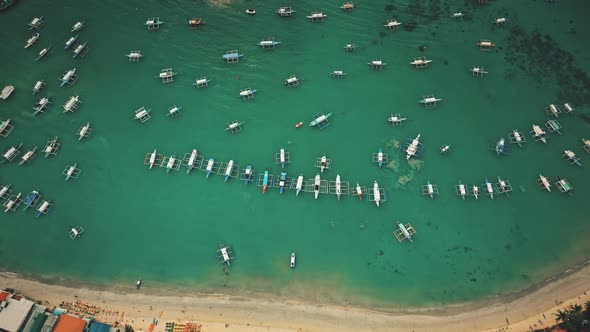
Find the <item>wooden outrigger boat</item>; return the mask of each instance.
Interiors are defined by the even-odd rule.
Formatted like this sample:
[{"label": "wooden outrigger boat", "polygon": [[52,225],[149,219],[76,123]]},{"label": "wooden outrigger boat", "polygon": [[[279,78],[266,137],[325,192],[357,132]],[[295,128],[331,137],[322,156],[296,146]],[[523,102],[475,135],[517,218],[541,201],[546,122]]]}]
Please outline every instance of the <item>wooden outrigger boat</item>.
[{"label": "wooden outrigger boat", "polygon": [[5,208],[4,212],[6,213],[10,211],[13,212],[19,207],[23,200],[21,198],[21,193],[18,193],[15,197],[14,195],[7,200],[3,205]]},{"label": "wooden outrigger boat", "polygon": [[37,147],[34,147],[33,149],[26,152],[21,158],[19,165],[23,165],[25,163],[29,163],[36,155],[35,153],[37,149]]},{"label": "wooden outrigger boat", "polygon": [[436,107],[436,104],[441,101],[443,100],[439,98],[437,98],[434,96],[423,96],[423,98],[417,102],[420,104],[424,104],[425,107]]},{"label": "wooden outrigger boat", "polygon": [[573,186],[565,179],[563,179],[559,177],[557,177],[557,180],[555,184],[561,192],[566,193],[572,196],[574,195],[570,192],[573,190]]},{"label": "wooden outrigger boat", "polygon": [[20,149],[22,145],[22,143],[21,143],[17,146],[12,146],[8,148],[6,152],[2,155],[4,159],[2,162],[8,161],[10,162],[20,154]]},{"label": "wooden outrigger boat", "polygon": [[14,128],[15,127],[10,124],[11,120],[10,118],[1,122],[0,123],[0,137],[6,137],[11,133]]},{"label": "wooden outrigger boat", "polygon": [[296,188],[296,196],[298,196],[303,187],[304,179],[304,178],[302,174],[300,174],[297,180],[295,190]]},{"label": "wooden outrigger boat", "polygon": [[420,148],[421,144],[419,141],[421,134],[418,134],[416,138],[412,140],[410,144],[408,144],[405,150],[406,154],[406,158],[408,161],[411,157],[416,156],[420,153]]},{"label": "wooden outrigger boat", "polygon": [[32,94],[34,95],[40,91],[45,85],[44,81],[42,79],[41,81],[37,81],[34,86],[32,90]]},{"label": "wooden outrigger boat", "polygon": [[317,199],[319,195],[320,192],[321,182],[320,174],[318,174],[315,176],[314,183],[314,193],[315,199]]},{"label": "wooden outrigger boat", "polygon": [[333,113],[329,113],[326,115],[318,113],[314,117],[312,121],[311,121],[309,125],[310,127],[317,126],[321,129],[322,129],[329,125],[329,120],[328,120],[332,114]]},{"label": "wooden outrigger boat", "polygon": [[238,62],[240,58],[244,56],[244,54],[239,53],[238,50],[231,50],[222,55],[222,59],[227,62],[229,63]]},{"label": "wooden outrigger boat", "polygon": [[71,30],[71,32],[76,32],[82,30],[85,26],[85,22],[83,21],[77,21],[73,26]]},{"label": "wooden outrigger boat", "polygon": [[465,200],[465,196],[467,195],[467,190],[465,185],[464,185],[460,180],[458,185],[456,185],[456,191],[457,195],[461,196],[462,199]]},{"label": "wooden outrigger boat", "polygon": [[266,191],[268,186],[268,183],[269,173],[267,168],[264,173],[263,179],[262,190],[263,195]]},{"label": "wooden outrigger boat", "polygon": [[580,159],[582,158],[577,157],[575,153],[573,151],[569,150],[564,150],[564,154],[563,157],[565,157],[569,162],[570,160],[570,164],[575,164],[581,166]]},{"label": "wooden outrigger boat", "polygon": [[188,21],[188,25],[191,27],[199,27],[205,24],[205,22],[200,18],[190,18]]},{"label": "wooden outrigger boat", "polygon": [[284,171],[283,171],[280,173],[279,188],[281,195],[284,191],[286,185],[287,177],[287,173]]},{"label": "wooden outrigger boat", "polygon": [[539,141],[546,144],[547,143],[546,136],[546,132],[539,126],[533,123],[532,128],[533,129],[530,133],[533,138],[535,141]]},{"label": "wooden outrigger boat", "polygon": [[83,57],[87,54],[88,50],[87,46],[86,48],[87,42],[82,43],[78,44],[76,48],[74,49],[72,58],[75,58],[79,56]]},{"label": "wooden outrigger boat", "polygon": [[[187,170],[186,174],[189,174],[191,170],[195,168],[195,162],[197,161],[198,151],[197,149],[193,149],[188,160],[187,165]],[[154,152],[155,154],[155,149]]]},{"label": "wooden outrigger boat", "polygon": [[232,255],[231,247],[230,246],[226,246],[222,243],[219,243],[219,250],[217,250],[218,254],[218,259],[220,263],[227,265],[227,267],[231,267],[230,260],[234,258],[234,257],[230,256]]},{"label": "wooden outrigger boat", "polygon": [[38,61],[48,54],[51,51],[52,45],[48,46],[50,47],[44,48],[39,52],[39,53],[35,61]]},{"label": "wooden outrigger boat", "polygon": [[425,184],[422,188],[422,194],[428,196],[433,199],[435,195],[438,195],[438,187],[435,185],[430,183],[428,179],[426,186]]},{"label": "wooden outrigger boat", "polygon": [[43,150],[43,153],[45,153],[45,157],[47,157],[50,155],[56,155],[60,145],[60,143],[58,143],[58,138],[56,135],[53,140],[48,141],[46,145]]},{"label": "wooden outrigger boat", "polygon": [[198,88],[207,87],[209,83],[211,80],[206,77],[201,77],[203,78],[196,79],[194,83],[192,85],[198,86],[196,87]]},{"label": "wooden outrigger boat", "polygon": [[60,87],[62,87],[66,84],[72,85],[77,79],[76,70],[76,68],[75,68],[66,72],[61,79],[59,79],[61,82]]},{"label": "wooden outrigger boat", "polygon": [[373,192],[374,200],[378,208],[380,206],[381,198],[380,187],[379,189],[378,182],[376,181],[374,181]]},{"label": "wooden outrigger boat", "polygon": [[257,44],[263,48],[271,49],[281,44],[281,42],[279,41],[274,40],[274,38],[269,38],[262,40]]},{"label": "wooden outrigger boat", "polygon": [[394,19],[390,19],[392,20],[388,20],[384,26],[388,29],[394,31],[392,30],[396,30],[402,23],[398,22]]},{"label": "wooden outrigger boat", "polygon": [[47,214],[51,209],[53,205],[52,204],[51,200],[47,201],[43,201],[39,206],[37,209],[36,219],[43,215]]},{"label": "wooden outrigger boat", "polygon": [[36,115],[39,113],[43,113],[45,110],[51,103],[49,99],[50,98],[44,97],[42,98],[41,98],[33,108],[36,111],[32,114],[35,115]]},{"label": "wooden outrigger boat", "polygon": [[224,182],[228,182],[226,181],[231,177],[234,163],[233,159],[232,161],[231,159],[228,163],[225,171],[224,174],[225,175]]},{"label": "wooden outrigger boat", "polygon": [[81,238],[82,234],[85,232],[83,228],[80,226],[71,226],[69,233],[70,238],[73,240]]},{"label": "wooden outrigger boat", "polygon": [[244,180],[246,185],[250,182],[252,181],[252,174],[253,176],[252,166],[250,165],[248,165],[245,170],[244,173]]},{"label": "wooden outrigger boat", "polygon": [[307,16],[307,18],[311,20],[313,22],[320,22],[324,20],[328,15],[323,13],[324,12],[315,12],[310,15]]},{"label": "wooden outrigger boat", "polygon": [[363,192],[361,187],[359,183],[357,182],[355,190],[356,190],[356,193],[359,199],[360,200],[362,201]]},{"label": "wooden outrigger boat", "polygon": [[281,7],[275,11],[279,16],[284,17],[288,17],[292,16],[295,12],[291,7]]},{"label": "wooden outrigger boat", "polygon": [[[149,155],[149,159],[148,163],[149,165],[149,169],[152,169],[155,164],[156,163],[158,154],[157,153],[157,149],[155,148],[153,152],[150,154]],[[187,173],[188,175],[188,172]]]},{"label": "wooden outrigger boat", "polygon": [[255,94],[257,91],[256,89],[246,88],[240,91],[239,95],[243,100],[252,99],[254,98]]},{"label": "wooden outrigger boat", "polygon": [[495,189],[492,183],[489,182],[487,178],[486,178],[484,182],[483,186],[486,192],[486,194],[491,195],[489,196],[493,199],[494,197]]},{"label": "wooden outrigger boat", "polygon": [[78,35],[71,37],[65,42],[65,46],[64,49],[68,49],[72,46],[73,46],[76,41],[77,41],[78,37]]},{"label": "wooden outrigger boat", "polygon": [[38,39],[40,35],[38,34],[40,33],[36,33],[36,34],[30,37],[26,42],[24,47],[25,49],[28,48],[34,44]]},{"label": "wooden outrigger boat", "polygon": [[36,29],[40,29],[43,25],[45,23],[43,20],[43,16],[39,17],[34,17],[28,24],[30,28],[29,29],[29,30]]},{"label": "wooden outrigger boat", "polygon": [[82,140],[82,139],[87,137],[91,134],[92,130],[92,129],[89,122],[88,123],[80,128],[78,132],[79,139],[77,140]]},{"label": "wooden outrigger boat", "polygon": [[36,204],[41,197],[38,190],[33,190],[25,197],[24,202],[24,210],[26,210],[31,207],[35,207]]},{"label": "wooden outrigger boat", "polygon": [[139,62],[140,59],[144,57],[143,56],[141,53],[141,51],[131,51],[129,54],[125,55],[129,60],[131,62]]},{"label": "wooden outrigger boat", "polygon": [[413,236],[416,232],[412,225],[408,223],[408,224],[404,225],[403,223],[399,222],[398,223],[398,230],[395,230],[394,233],[395,237],[397,238],[399,242],[401,242],[407,239],[408,240],[413,243],[412,238],[412,234]]},{"label": "wooden outrigger boat", "polygon": [[505,144],[505,140],[506,139],[502,138],[496,143],[495,150],[496,154],[499,158],[500,157],[504,154]]},{"label": "wooden outrigger boat", "polygon": [[[582,139],[583,146],[585,151],[589,153],[590,153],[590,139]],[[0,128],[2,127],[1,125]],[[0,132],[1,134],[1,129]]]},{"label": "wooden outrigger boat", "polygon": [[551,192],[551,185],[547,178],[544,176],[540,174],[539,173],[539,178],[537,179],[537,183],[539,187],[539,188],[544,189],[550,192]]},{"label": "wooden outrigger boat", "polygon": [[4,199],[13,192],[10,190],[11,184],[8,185],[4,185],[1,187],[0,188],[0,199]]},{"label": "wooden outrigger boat", "polygon": [[336,176],[335,187],[335,192],[338,200],[340,200],[341,194],[342,194],[341,187],[341,180],[340,175],[338,175]]},{"label": "wooden outrigger boat", "polygon": [[489,40],[485,40],[481,39],[477,44],[480,48],[480,49],[485,51],[490,50],[496,45]]},{"label": "wooden outrigger boat", "polygon": [[62,174],[66,176],[65,181],[67,181],[71,178],[72,179],[76,179],[79,175],[81,172],[81,170],[77,168],[77,163],[76,163],[72,166],[66,166],[66,167],[62,173]]},{"label": "wooden outrigger boat", "polygon": [[323,155],[320,159],[320,171],[322,174],[324,170],[329,167],[326,155]]},{"label": "wooden outrigger boat", "polygon": [[159,29],[160,25],[164,24],[164,22],[160,20],[159,16],[154,18],[148,18],[144,24],[148,29],[149,30]]},{"label": "wooden outrigger boat", "polygon": [[479,191],[479,187],[475,185],[474,184],[471,188],[471,194],[476,198],[474,199],[478,199]]},{"label": "wooden outrigger boat", "polygon": [[455,12],[451,14],[451,18],[455,19],[459,19],[464,17],[465,15],[461,12]]},{"label": "wooden outrigger boat", "polygon": [[431,64],[432,60],[431,60],[426,59],[423,55],[422,57],[414,58],[414,60],[409,63],[419,69],[427,67],[430,62]]},{"label": "wooden outrigger boat", "polygon": [[215,160],[214,158],[210,158],[208,161],[206,168],[206,178],[208,178],[211,174],[213,172],[213,168],[215,164]]}]

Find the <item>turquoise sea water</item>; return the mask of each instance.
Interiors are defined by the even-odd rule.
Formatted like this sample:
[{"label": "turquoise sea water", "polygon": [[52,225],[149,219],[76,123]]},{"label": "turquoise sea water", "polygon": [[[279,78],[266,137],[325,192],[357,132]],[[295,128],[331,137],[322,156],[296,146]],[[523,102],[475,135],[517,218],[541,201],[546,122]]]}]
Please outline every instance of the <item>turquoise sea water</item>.
[{"label": "turquoise sea water", "polygon": [[[0,120],[11,118],[16,128],[9,137],[0,139],[1,151],[23,141],[23,152],[58,135],[63,146],[55,158],[38,157],[27,167],[8,162],[0,165],[0,182],[25,195],[36,188],[56,205],[48,216],[35,220],[33,211],[0,214],[0,268],[47,279],[132,289],[136,278],[141,276],[150,288],[186,289],[191,292],[268,293],[310,300],[412,306],[473,300],[523,289],[588,258],[589,207],[583,203],[590,197],[589,158],[580,140],[588,137],[588,76],[590,53],[582,32],[590,30],[585,1],[494,1],[482,7],[469,1],[376,1],[357,3],[358,10],[345,14],[336,2],[227,1],[103,1],[97,2],[21,0],[0,16],[0,85],[15,85],[15,94],[0,104]],[[380,207],[347,195],[338,202],[333,195],[283,193],[271,188],[263,195],[259,187],[214,175],[206,180],[203,172],[149,170],[143,164],[144,155],[157,147],[159,153],[181,156],[195,148],[210,158],[280,174],[273,155],[283,146],[291,155],[288,176],[315,177],[314,159],[326,153],[333,165],[322,177],[333,181],[338,173],[343,180],[370,186],[376,179],[387,192],[387,201]],[[510,145],[510,154],[499,159],[486,146],[516,128],[525,132],[547,121],[544,106],[571,102],[576,112],[559,116],[564,135],[550,134],[547,145],[533,143],[529,135],[523,149]],[[509,197],[460,199],[455,194],[456,183],[475,184],[499,176],[510,181],[515,190]],[[426,150],[417,169],[411,168],[395,145],[420,134]],[[71,59],[72,51],[62,49],[73,24],[80,19],[87,24],[78,39],[88,43],[89,53],[82,59]],[[541,192],[536,185],[537,174],[566,177],[574,186],[574,197],[557,192]],[[218,242],[232,244],[236,257],[227,276],[215,259]],[[398,220],[412,224],[417,230],[413,243],[399,243],[392,234]],[[22,47],[31,34],[26,23],[42,14],[45,18],[38,43],[26,50]],[[331,125],[323,130],[306,127],[313,114],[332,112]],[[397,166],[381,169],[371,162],[371,154],[382,147]],[[32,106],[42,96],[50,96],[54,105],[43,115],[32,117]],[[444,99],[435,111],[426,111],[416,101],[428,93]],[[83,103],[75,114],[62,114],[62,106],[71,95],[79,95]],[[73,67],[80,75],[74,86],[59,88],[58,78]],[[429,180],[439,186],[440,196],[432,201],[421,196],[421,186]],[[153,76],[169,66],[179,73],[173,83],[163,84]],[[220,55],[235,48],[247,55],[237,64],[223,63]],[[143,125],[133,119],[133,111],[142,106],[152,109],[152,119]],[[561,156],[568,147],[581,156],[584,167],[570,166]],[[61,170],[76,162],[82,171],[78,179],[65,182]],[[417,70],[408,64],[417,55],[434,60],[427,70]],[[68,225],[81,225],[87,230],[81,241],[68,239]],[[75,132],[89,120],[95,130],[89,138],[79,142]],[[262,50],[256,44],[267,36],[283,42],[274,50]],[[279,18],[273,11],[283,5],[292,5],[297,12],[293,18]],[[329,15],[325,22],[313,25],[304,17],[319,9]],[[144,21],[158,15],[165,23],[158,31],[146,31]],[[258,90],[255,100],[244,102],[238,96],[239,90],[249,86]],[[289,90],[281,82],[293,73],[303,78],[301,86]],[[394,112],[408,118],[403,127],[393,127],[385,121]],[[235,136],[223,130],[232,120],[244,121],[243,130]],[[370,71],[366,62],[378,57],[388,64],[383,71]],[[475,44],[483,38],[498,44],[492,52],[481,52]],[[196,90],[191,81],[204,75],[213,80],[208,88]],[[138,49],[146,56],[140,63],[130,63],[123,55]],[[207,24],[198,30],[185,25],[188,17],[202,17]],[[382,25],[393,17],[406,26],[389,33]],[[479,65],[491,73],[484,78],[474,78],[467,69]],[[46,80],[47,87],[33,98],[30,91],[36,80]],[[40,62],[33,61],[38,51],[53,44],[53,52]],[[183,106],[181,117],[169,118],[165,111],[173,105]],[[503,27],[494,27],[490,21],[503,15],[510,21]],[[454,146],[448,158],[437,151],[444,143]],[[464,11],[468,18],[456,21],[449,17],[453,11]],[[328,75],[335,68],[348,74],[339,81]],[[297,252],[297,269],[289,269],[289,255]],[[356,53],[343,52],[346,43],[358,44]],[[254,17],[243,13],[250,6],[258,11]],[[300,120],[307,125],[294,129]]]}]

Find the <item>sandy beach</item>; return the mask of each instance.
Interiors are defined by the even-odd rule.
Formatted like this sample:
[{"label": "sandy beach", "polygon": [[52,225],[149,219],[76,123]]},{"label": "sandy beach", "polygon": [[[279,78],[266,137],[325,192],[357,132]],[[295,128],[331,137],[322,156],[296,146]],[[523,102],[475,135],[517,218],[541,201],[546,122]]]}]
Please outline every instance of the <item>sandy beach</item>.
[{"label": "sandy beach", "polygon": [[338,306],[327,304],[311,304],[279,299],[245,298],[240,296],[189,294],[182,296],[150,295],[149,288],[125,293],[121,292],[71,288],[58,285],[50,285],[26,279],[19,275],[6,272],[0,274],[0,286],[12,288],[50,307],[66,302],[82,301],[117,313],[97,316],[99,320],[129,324],[138,329],[147,330],[154,317],[159,322],[153,331],[164,331],[165,322],[171,321],[180,322],[195,320],[203,325],[203,331],[336,331],[529,331],[531,327],[549,326],[555,323],[553,313],[558,309],[574,303],[582,304],[590,298],[590,266],[586,265],[577,271],[569,270],[561,276],[542,286],[533,288],[508,296],[449,306],[409,309],[401,311],[369,310],[347,306]]}]

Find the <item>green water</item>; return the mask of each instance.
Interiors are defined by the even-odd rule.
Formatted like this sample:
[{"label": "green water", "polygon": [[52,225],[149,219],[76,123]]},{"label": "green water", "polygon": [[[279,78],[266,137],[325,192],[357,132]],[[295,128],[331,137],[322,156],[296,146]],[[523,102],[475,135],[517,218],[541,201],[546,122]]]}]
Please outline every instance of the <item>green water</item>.
[{"label": "green water", "polygon": [[[0,215],[0,268],[48,279],[130,288],[140,275],[150,288],[187,289],[191,292],[268,293],[310,300],[412,306],[472,300],[523,289],[588,258],[589,207],[582,203],[590,197],[585,167],[571,166],[561,157],[565,148],[573,149],[588,165],[588,155],[582,148],[581,138],[588,138],[588,76],[590,51],[581,33],[590,29],[584,14],[587,4],[583,0],[548,4],[542,1],[494,1],[484,7],[461,1],[370,1],[351,13],[341,12],[338,3],[303,1],[292,3],[297,13],[293,18],[279,18],[273,11],[287,2],[233,2],[223,5],[200,1],[97,1],[93,2],[21,0],[0,16],[0,85],[15,85],[15,94],[0,104],[0,119],[12,118],[16,128],[9,137],[0,139],[1,152],[23,141],[24,151],[59,135],[62,146],[56,158],[38,156],[28,167],[6,162],[0,166],[0,182],[25,195],[36,188],[56,205],[49,215],[35,220],[33,210]],[[338,202],[333,195],[283,193],[271,188],[263,195],[259,187],[214,175],[206,180],[203,172],[170,172],[142,165],[145,154],[157,147],[159,154],[180,156],[196,147],[206,157],[280,174],[273,155],[283,146],[292,155],[288,175],[315,177],[314,159],[325,153],[333,162],[323,178],[332,181],[338,173],[343,180],[370,186],[376,179],[387,192],[387,201],[380,206],[347,195]],[[533,123],[541,125],[548,119],[543,110],[548,103],[562,104],[570,101],[576,112],[558,117],[564,135],[550,134],[547,145],[532,142],[529,135],[523,149],[511,145],[509,155],[499,159],[486,146],[515,128],[528,133]],[[509,197],[460,199],[455,194],[456,183],[475,184],[499,176],[511,181],[514,191]],[[412,169],[392,144],[420,135],[425,146],[421,169]],[[80,19],[87,23],[79,38],[88,42],[89,53],[81,60],[62,48],[73,24]],[[573,197],[557,192],[541,192],[536,185],[537,174],[566,177],[575,188]],[[568,61],[547,49],[521,45],[535,30],[550,35],[557,47],[573,57]],[[216,260],[215,251],[220,241],[233,245],[236,257],[227,276]],[[27,50],[22,47],[31,34],[25,23],[42,14],[46,21],[38,43]],[[398,220],[413,224],[417,231],[413,243],[396,241],[392,233]],[[331,125],[323,130],[293,127],[298,122],[308,123],[316,112],[332,113]],[[378,169],[370,155],[381,147],[399,166],[395,169]],[[31,108],[41,96],[51,96],[54,105],[44,114],[33,118]],[[444,99],[436,111],[427,111],[416,102],[428,93]],[[58,78],[74,66],[80,77],[72,87],[59,88]],[[70,95],[79,95],[83,103],[75,114],[62,114],[62,106]],[[406,24],[417,22],[414,30],[385,31],[384,22],[393,17]],[[440,196],[433,201],[421,196],[421,186],[429,180],[439,186]],[[247,55],[237,64],[224,64],[220,55],[234,48]],[[163,84],[153,76],[169,66],[179,73],[173,83]],[[133,111],[142,106],[152,109],[152,118],[145,125],[133,120]],[[76,162],[82,171],[80,178],[65,182],[61,170]],[[283,43],[274,50],[262,50],[256,42],[270,35]],[[419,71],[408,64],[415,57],[423,55],[434,61],[427,69]],[[81,241],[68,239],[68,225],[81,225],[87,230]],[[89,120],[95,130],[87,140],[77,141],[76,131]],[[329,15],[325,23],[311,24],[304,16],[319,9]],[[238,96],[240,89],[250,86],[258,90],[255,100],[244,103]],[[156,15],[166,22],[158,31],[148,31],[142,23]],[[298,88],[288,89],[280,82],[294,73],[304,79]],[[480,39],[491,39],[498,46],[491,52],[481,52],[475,44]],[[385,121],[394,112],[408,118],[403,127],[393,127]],[[491,73],[482,79],[472,77],[467,68],[480,64]],[[232,120],[244,121],[243,130],[235,136],[223,130]],[[195,30],[186,26],[187,17],[203,17],[207,26]],[[383,71],[370,71],[366,62],[378,57],[388,64]],[[146,56],[140,63],[130,63],[123,55],[138,49]],[[208,88],[196,89],[191,82],[202,75],[214,80]],[[40,49],[53,43],[53,52],[40,62],[33,61]],[[29,89],[42,78],[48,86],[33,98]],[[169,118],[165,111],[173,105],[183,106],[181,117]],[[507,26],[495,29],[490,22],[501,15],[509,18]],[[470,15],[466,20],[454,21],[448,15],[458,9]],[[328,75],[337,68],[347,72],[345,79],[335,80]],[[451,143],[454,151],[446,158],[437,149]],[[297,252],[297,269],[289,269],[289,254]],[[343,45],[353,42],[359,46],[355,53],[344,52]],[[258,10],[254,17],[243,13],[249,6]],[[405,186],[399,183],[400,176],[412,179]]]}]

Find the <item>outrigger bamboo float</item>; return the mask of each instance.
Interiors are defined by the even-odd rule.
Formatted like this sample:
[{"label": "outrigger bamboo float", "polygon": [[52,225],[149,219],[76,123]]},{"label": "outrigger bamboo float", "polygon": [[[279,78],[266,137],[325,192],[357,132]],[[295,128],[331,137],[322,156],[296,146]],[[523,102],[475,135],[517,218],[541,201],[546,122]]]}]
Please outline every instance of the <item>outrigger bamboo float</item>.
[{"label": "outrigger bamboo float", "polygon": [[39,17],[35,17],[28,23],[29,29],[29,30],[34,29],[39,29],[44,25],[45,21],[43,20],[43,16]]},{"label": "outrigger bamboo float", "polygon": [[227,51],[224,55],[222,55],[223,60],[227,62],[228,63],[232,63],[239,62],[240,58],[244,56],[244,54],[239,53],[238,50],[229,50],[231,51]]},{"label": "outrigger bamboo float", "polygon": [[275,164],[280,164],[283,169],[285,168],[285,164],[289,164],[291,163],[290,154],[289,152],[286,152],[284,148],[282,148],[278,151],[280,152],[275,153]]},{"label": "outrigger bamboo float", "polygon": [[423,145],[419,141],[421,134],[418,134],[416,138],[408,142],[404,150],[406,153],[406,159],[408,160],[412,157],[418,157],[420,156],[423,149]]},{"label": "outrigger bamboo float", "polygon": [[539,141],[546,144],[547,142],[546,135],[547,137],[546,132],[541,129],[539,125],[533,124],[532,127],[533,130],[529,132],[535,142],[539,142]]},{"label": "outrigger bamboo float", "polygon": [[574,195],[570,192],[573,190],[573,186],[565,179],[563,179],[559,177],[557,177],[557,181],[555,183],[556,186],[561,192],[566,193],[572,196]]},{"label": "outrigger bamboo float", "polygon": [[14,128],[14,126],[10,124],[11,120],[10,118],[1,122],[0,123],[0,137],[6,138],[12,131]]},{"label": "outrigger bamboo float", "polygon": [[398,241],[401,242],[407,239],[411,242],[413,242],[412,239],[412,235],[416,234],[416,232],[412,225],[408,223],[406,225],[402,224],[404,223],[398,222],[398,229],[393,232]]},{"label": "outrigger bamboo float", "polygon": [[53,205],[51,200],[47,201],[43,201],[39,206],[37,209],[36,219],[43,215],[45,215],[52,209]]},{"label": "outrigger bamboo float", "polygon": [[317,158],[314,165],[317,168],[319,168],[321,173],[325,172],[323,171],[325,170],[329,170],[331,166],[331,159],[328,159],[325,154],[322,156]]},{"label": "outrigger bamboo float", "polygon": [[394,126],[400,125],[404,124],[402,122],[408,119],[401,116],[401,114],[393,114],[386,120]]},{"label": "outrigger bamboo float", "polygon": [[129,58],[127,59],[131,62],[139,62],[143,57],[143,55],[141,53],[141,51],[132,51],[129,53],[130,54],[124,55]]},{"label": "outrigger bamboo float", "polygon": [[20,160],[19,165],[22,165],[26,163],[29,163],[35,158],[36,154],[37,147],[32,148],[34,149],[28,150],[21,158],[21,162]]},{"label": "outrigger bamboo float", "polygon": [[52,48],[52,45],[49,45],[51,46],[42,49],[39,53],[37,57],[36,59],[35,57],[35,61],[38,61],[43,58],[48,54],[49,54]]},{"label": "outrigger bamboo float", "polygon": [[433,95],[426,95],[428,96],[423,96],[418,102],[419,104],[423,104],[425,107],[426,108],[436,108],[438,102],[442,101],[442,99],[438,98],[437,98]]},{"label": "outrigger bamboo float", "polygon": [[87,138],[93,132],[93,128],[91,126],[89,121],[87,124],[81,127],[78,131],[78,140],[82,140],[83,138]]},{"label": "outrigger bamboo float", "polygon": [[76,68],[69,70],[59,79],[61,82],[60,87],[62,87],[67,84],[69,85],[73,85],[77,80],[78,76],[76,73]]},{"label": "outrigger bamboo float", "polygon": [[241,127],[244,123],[245,122],[240,122],[236,120],[236,121],[229,123],[228,123],[226,128],[224,129],[227,131],[228,131],[233,134],[235,133],[239,133],[241,131]]},{"label": "outrigger bamboo float", "polygon": [[434,198],[434,196],[438,196],[439,195],[438,186],[434,184],[432,184],[428,181],[427,180],[427,184],[423,185],[422,188],[422,194],[425,196],[429,196],[430,198]]},{"label": "outrigger bamboo float", "polygon": [[82,171],[78,168],[77,167],[77,163],[74,163],[76,164],[70,166],[66,166],[62,172],[62,175],[66,176],[65,177],[65,181],[67,181],[70,179],[77,179],[81,172]]},{"label": "outrigger bamboo float", "polygon": [[580,162],[581,158],[577,157],[575,153],[573,151],[569,150],[564,150],[564,152],[563,157],[567,159],[570,163],[570,165],[577,164],[575,165],[582,166],[582,165]]},{"label": "outrigger bamboo float", "polygon": [[312,127],[316,126],[320,129],[323,129],[330,125],[328,118],[329,119],[332,114],[333,113],[327,113],[329,114],[325,115],[322,113],[317,113],[312,117],[313,119],[308,126]]},{"label": "outrigger bamboo float", "polygon": [[468,70],[474,75],[472,76],[482,77],[489,73],[482,67],[478,67],[474,66]]},{"label": "outrigger bamboo float", "polygon": [[[582,139],[583,147],[586,152],[590,153],[590,140],[588,139]],[[0,135],[2,135],[2,130],[0,130]],[[0,127],[1,128],[2,128],[1,124]]]},{"label": "outrigger bamboo float", "polygon": [[37,81],[34,86],[32,90],[32,94],[34,95],[40,91],[45,85],[44,81],[42,79],[41,81]]},{"label": "outrigger bamboo float", "polygon": [[172,68],[165,68],[167,69],[162,69],[158,76],[156,76],[156,78],[160,78],[162,82],[163,83],[167,83],[175,81],[174,80],[174,76],[178,73],[173,72]]},{"label": "outrigger bamboo float", "polygon": [[537,179],[537,183],[540,189],[545,190],[546,190],[549,192],[551,192],[551,185],[547,178],[544,176],[540,174],[539,173],[539,178]]},{"label": "outrigger bamboo float", "polygon": [[160,167],[164,167],[165,169],[168,174],[171,170],[178,171],[182,163],[181,159],[177,159],[175,154],[172,155],[168,157],[163,157]]},{"label": "outrigger bamboo float", "polygon": [[159,19],[161,18],[157,17],[153,17],[155,18],[148,18],[145,23],[144,25],[147,26],[148,30],[155,30],[160,28],[160,24],[161,25],[165,23]]},{"label": "outrigger bamboo float", "polygon": [[134,111],[134,118],[142,123],[144,123],[150,119],[151,118],[150,111],[151,113],[151,109],[146,110],[145,107],[142,106],[142,107]]},{"label": "outrigger bamboo float", "polygon": [[35,44],[39,37],[40,36],[39,33],[36,33],[27,40],[24,47],[25,49],[28,48],[34,44]]},{"label": "outrigger bamboo float", "polygon": [[509,133],[508,134],[509,137],[512,144],[516,144],[520,147],[522,147],[522,143],[525,143],[526,141],[526,137],[520,132],[516,129],[513,129],[513,131]]},{"label": "outrigger bamboo float", "polygon": [[489,51],[496,45],[493,43],[489,40],[481,39],[477,44],[482,51]]},{"label": "outrigger bamboo float", "polygon": [[21,198],[21,193],[16,194],[18,195],[14,195],[9,198],[3,205],[5,208],[4,213],[10,212],[14,212],[20,205],[23,201]]},{"label": "outrigger bamboo float", "polygon": [[71,96],[65,104],[63,105],[64,113],[71,112],[75,112],[73,111],[77,110],[78,106],[81,102],[79,99],[79,96]]},{"label": "outrigger bamboo float", "polygon": [[382,70],[385,65],[388,65],[385,63],[380,59],[373,59],[372,61],[367,64],[374,70]]},{"label": "outrigger bamboo float", "polygon": [[390,19],[392,20],[388,20],[384,26],[389,30],[392,31],[399,29],[397,28],[403,23],[398,22],[394,19]]},{"label": "outrigger bamboo float", "polygon": [[265,49],[272,49],[281,44],[281,42],[279,41],[277,41],[273,38],[267,38],[262,40],[257,44],[260,46]]},{"label": "outrigger bamboo float", "polygon": [[322,12],[313,12],[313,13],[307,16],[307,18],[311,20],[311,22],[322,22],[327,16],[327,14],[325,14]]},{"label": "outrigger bamboo float", "polygon": [[382,152],[381,146],[378,152],[372,154],[372,162],[377,163],[380,168],[384,165],[383,164],[387,162],[388,158],[388,154]]},{"label": "outrigger bamboo float", "polygon": [[252,99],[254,99],[255,95],[255,93],[258,91],[255,89],[253,89],[249,87],[247,88],[245,88],[240,91],[239,95],[244,101]]},{"label": "outrigger bamboo float", "polygon": [[154,149],[154,151],[150,153],[151,152],[146,153],[144,160],[144,165],[149,165],[149,169],[152,169],[154,165],[159,164],[157,165],[161,165],[162,155],[157,153],[157,149]]},{"label": "outrigger bamboo float", "polygon": [[85,26],[84,21],[77,21],[72,27],[71,32],[76,32],[82,30]]},{"label": "outrigger bamboo float", "polygon": [[207,85],[212,81],[209,79],[207,79],[207,77],[203,77],[196,79],[193,85],[197,86],[197,88],[201,88],[209,86]]},{"label": "outrigger bamboo float", "polygon": [[45,154],[46,159],[49,155],[55,156],[59,150],[60,144],[58,141],[58,137],[56,135],[53,140],[49,140],[44,148],[42,152],[45,153]]},{"label": "outrigger bamboo float", "polygon": [[33,114],[34,116],[38,114],[39,113],[44,113],[47,107],[48,108],[51,104],[50,99],[46,97],[42,97],[33,108],[35,111]]},{"label": "outrigger bamboo float", "polygon": [[275,11],[279,16],[284,17],[288,17],[292,16],[295,12],[291,7],[281,7]]},{"label": "outrigger bamboo float", "polygon": [[77,41],[78,37],[78,35],[71,37],[65,42],[65,46],[64,49],[68,49],[72,46],[73,46],[76,41]]},{"label": "outrigger bamboo float", "polygon": [[561,131],[560,131],[562,128],[561,124],[555,120],[551,119],[549,119],[545,124],[545,126],[549,131],[553,133],[554,132],[561,135]]},{"label": "outrigger bamboo float", "polygon": [[415,60],[409,63],[419,69],[422,69],[427,67],[430,62],[431,64],[432,60],[425,59],[427,58],[423,56],[419,57],[413,59]]},{"label": "outrigger bamboo float", "polygon": [[4,159],[2,162],[3,162],[7,161],[12,162],[14,158],[16,158],[20,153],[20,148],[22,147],[22,143],[21,143],[17,146],[12,146],[8,148],[6,152],[2,155]]}]

